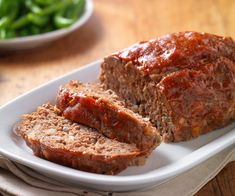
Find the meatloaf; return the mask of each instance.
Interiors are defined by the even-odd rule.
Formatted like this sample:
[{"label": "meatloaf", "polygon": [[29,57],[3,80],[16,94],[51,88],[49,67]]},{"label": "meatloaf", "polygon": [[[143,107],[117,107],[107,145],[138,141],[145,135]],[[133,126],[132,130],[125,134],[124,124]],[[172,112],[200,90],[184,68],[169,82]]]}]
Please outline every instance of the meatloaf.
[{"label": "meatloaf", "polygon": [[92,172],[102,174],[109,174],[111,175],[116,174],[135,162],[136,157],[140,154],[140,150],[133,144],[129,144],[116,141],[103,136],[95,130],[78,124],[64,118],[55,106],[48,104],[44,104],[38,108],[34,113],[23,115],[21,122],[16,126],[16,130],[19,135],[23,137],[27,144],[33,151],[35,155],[53,162],[88,172]]},{"label": "meatloaf", "polygon": [[191,139],[207,132],[226,125],[235,119],[235,43],[232,38],[219,36],[206,33],[190,32],[180,32],[163,36],[153,40],[141,42],[121,51],[106,57],[101,65],[101,69],[100,80],[105,89],[111,89],[116,92],[119,96],[129,101],[139,113],[150,118],[160,132],[165,142],[177,142]]},{"label": "meatloaf", "polygon": [[143,155],[149,155],[154,148],[160,144],[161,138],[155,127],[154,128],[148,119],[144,119],[138,114],[126,108],[123,101],[119,99],[113,91],[109,90],[107,91],[103,90],[99,84],[83,84],[77,81],[72,81],[61,87],[57,96],[57,107],[62,111],[65,118],[75,121],[96,129],[109,138],[118,140],[118,141],[132,144],[133,143],[140,149]]}]

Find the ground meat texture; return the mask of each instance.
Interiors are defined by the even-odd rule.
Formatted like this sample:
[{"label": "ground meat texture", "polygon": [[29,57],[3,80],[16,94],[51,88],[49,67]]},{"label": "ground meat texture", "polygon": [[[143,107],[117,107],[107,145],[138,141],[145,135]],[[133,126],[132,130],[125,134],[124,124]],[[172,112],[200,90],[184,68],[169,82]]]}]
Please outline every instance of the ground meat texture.
[{"label": "ground meat texture", "polygon": [[188,32],[181,32],[164,36],[148,42],[141,42],[119,52],[113,54],[105,58],[101,66],[100,80],[105,89],[112,89],[121,97],[131,103],[130,106],[144,116],[149,117],[163,136],[164,141],[169,142],[174,141],[174,142],[187,140],[198,136],[214,129],[224,126],[233,120],[235,116],[234,111],[234,107],[235,63],[235,43],[231,38],[218,36],[206,33]]},{"label": "ground meat texture", "polygon": [[153,127],[151,123],[147,119],[143,119],[141,116],[126,108],[123,101],[118,98],[116,94],[112,91],[107,91],[103,90],[99,84],[83,84],[77,81],[70,81],[69,83],[61,87],[57,96],[57,106],[62,112],[65,118],[69,119],[94,128],[107,137],[111,139],[115,139],[119,141],[132,144],[133,143],[140,149],[143,155],[149,155],[155,147],[160,144],[161,138],[155,127]]},{"label": "ground meat texture", "polygon": [[133,144],[122,143],[108,138],[99,133],[94,129],[83,126],[66,119],[62,116],[60,111],[55,106],[48,104],[44,104],[38,108],[34,113],[23,115],[21,120],[16,127],[17,134],[21,136],[25,140],[27,144],[33,151],[35,155],[44,159],[63,165],[84,171],[96,173],[113,175],[118,173],[131,165],[135,164],[138,156],[140,155],[140,150]]}]

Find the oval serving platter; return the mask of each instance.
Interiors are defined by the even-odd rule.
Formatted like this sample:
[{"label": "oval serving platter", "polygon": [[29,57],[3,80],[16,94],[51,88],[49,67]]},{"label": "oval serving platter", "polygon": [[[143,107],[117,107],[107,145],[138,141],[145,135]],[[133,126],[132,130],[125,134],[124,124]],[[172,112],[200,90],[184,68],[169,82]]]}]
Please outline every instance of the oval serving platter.
[{"label": "oval serving platter", "polygon": [[0,129],[1,133],[0,142],[0,153],[11,160],[31,168],[42,174],[68,184],[76,185],[80,185],[91,188],[104,191],[128,191],[135,190],[151,186],[160,184],[190,169],[235,143],[235,123],[202,136],[196,139],[186,142],[167,144],[161,144],[158,148],[154,150],[144,166],[134,167],[130,167],[125,170],[116,176],[112,176],[89,173],[73,169],[50,162],[34,156],[31,150],[27,147],[22,139],[14,134],[13,127],[19,121],[22,114],[32,112],[40,105],[46,102],[54,102],[59,85],[64,84],[70,80],[79,80],[83,82],[96,81],[99,74],[99,66],[102,61],[97,61],[90,64],[47,83],[23,95],[0,107]]}]

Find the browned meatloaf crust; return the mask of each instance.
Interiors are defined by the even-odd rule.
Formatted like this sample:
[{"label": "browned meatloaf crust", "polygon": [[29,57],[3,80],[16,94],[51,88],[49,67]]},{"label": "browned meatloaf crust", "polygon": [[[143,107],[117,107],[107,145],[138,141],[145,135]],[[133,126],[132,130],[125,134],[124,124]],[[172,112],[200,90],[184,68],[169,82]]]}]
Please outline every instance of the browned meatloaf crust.
[{"label": "browned meatloaf crust", "polygon": [[149,116],[151,121],[155,124],[163,136],[164,141],[169,142],[174,141],[174,142],[187,140],[199,136],[199,135],[223,126],[234,120],[235,116],[235,43],[232,38],[219,36],[206,33],[188,32],[180,32],[163,36],[153,40],[141,42],[121,51],[106,57],[101,65],[101,72],[100,79],[105,88],[114,90],[121,97],[128,100],[136,106],[138,112],[144,116]]},{"label": "browned meatloaf crust", "polygon": [[85,127],[64,118],[60,113],[60,111],[50,104],[45,104],[37,108],[37,111],[30,114],[23,115],[22,119],[16,128],[19,135],[23,137],[27,144],[33,151],[35,155],[53,162],[88,172],[92,172],[102,174],[109,174],[111,175],[116,174],[123,170],[129,165],[133,163],[136,156],[137,156],[141,153],[134,144],[128,144],[109,139],[96,131],[95,129]]},{"label": "browned meatloaf crust", "polygon": [[71,81],[64,86],[61,86],[59,92],[57,96],[57,107],[62,111],[65,118],[75,121],[96,129],[109,138],[128,143],[134,143],[142,151],[142,155],[148,155],[155,147],[159,145],[161,140],[160,135],[157,131],[147,119],[144,119],[139,115],[124,107],[123,103],[112,90],[107,91],[103,90],[99,84],[83,84],[77,81]]}]

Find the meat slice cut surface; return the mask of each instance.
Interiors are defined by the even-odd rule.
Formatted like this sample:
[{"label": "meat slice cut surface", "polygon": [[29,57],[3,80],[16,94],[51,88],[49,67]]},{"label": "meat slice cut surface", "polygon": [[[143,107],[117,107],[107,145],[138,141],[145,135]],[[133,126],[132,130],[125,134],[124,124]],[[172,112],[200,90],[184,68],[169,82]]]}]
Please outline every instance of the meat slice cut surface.
[{"label": "meat slice cut surface", "polygon": [[137,158],[136,157],[140,155],[140,151],[135,144],[129,144],[110,139],[99,133],[94,129],[83,126],[64,118],[56,107],[50,104],[45,104],[37,108],[37,111],[23,115],[21,120],[16,127],[16,132],[25,140],[27,144],[33,151],[35,155],[47,160],[63,165],[89,172],[113,175],[118,173],[131,165],[135,164]]},{"label": "meat slice cut surface", "polygon": [[79,82],[75,81],[70,81],[69,83],[61,87],[57,96],[57,106],[62,112],[64,117],[71,120],[78,122],[96,129],[107,137],[113,139],[123,142],[131,144],[135,144],[141,151],[143,155],[148,155],[154,148],[160,144],[161,138],[155,127],[153,127],[149,120],[143,118],[138,114],[126,108],[124,102],[118,98],[114,92],[110,90],[107,91],[103,90],[101,86],[97,84],[83,84]]}]

